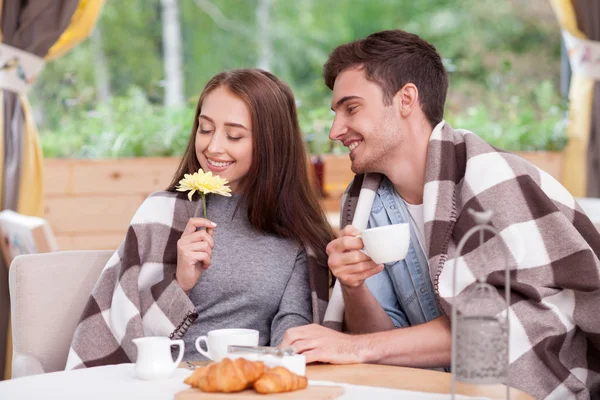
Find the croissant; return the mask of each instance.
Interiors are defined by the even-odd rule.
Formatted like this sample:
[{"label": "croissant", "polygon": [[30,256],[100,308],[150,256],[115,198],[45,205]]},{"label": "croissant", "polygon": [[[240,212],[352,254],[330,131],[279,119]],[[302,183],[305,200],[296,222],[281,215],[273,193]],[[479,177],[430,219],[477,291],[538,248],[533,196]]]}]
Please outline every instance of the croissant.
[{"label": "croissant", "polygon": [[212,364],[207,367],[197,368],[192,375],[184,381],[186,383],[205,392],[222,392],[226,393],[233,392],[239,392],[251,387],[254,382],[264,373],[265,368],[263,362],[254,362],[241,358],[237,359],[233,361],[228,358],[224,358],[221,362]]},{"label": "croissant", "polygon": [[198,367],[194,370],[193,374],[184,380],[184,383],[196,388],[197,388],[199,380],[204,378],[208,370],[208,367]]},{"label": "croissant", "polygon": [[291,372],[287,369],[283,367],[276,367],[272,369],[268,369],[254,384],[254,388],[258,393],[265,394],[288,392],[306,388],[308,384],[307,378],[303,376],[299,376]]}]

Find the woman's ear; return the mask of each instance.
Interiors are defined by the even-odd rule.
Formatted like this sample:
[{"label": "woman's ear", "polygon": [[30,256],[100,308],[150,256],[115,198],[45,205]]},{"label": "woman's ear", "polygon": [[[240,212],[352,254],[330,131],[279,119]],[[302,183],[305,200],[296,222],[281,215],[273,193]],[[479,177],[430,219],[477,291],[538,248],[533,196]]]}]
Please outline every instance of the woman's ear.
[{"label": "woman's ear", "polygon": [[415,108],[419,106],[419,93],[417,87],[412,83],[408,83],[398,91],[394,97],[394,104],[396,104],[401,116],[405,118],[409,116],[413,112]]}]

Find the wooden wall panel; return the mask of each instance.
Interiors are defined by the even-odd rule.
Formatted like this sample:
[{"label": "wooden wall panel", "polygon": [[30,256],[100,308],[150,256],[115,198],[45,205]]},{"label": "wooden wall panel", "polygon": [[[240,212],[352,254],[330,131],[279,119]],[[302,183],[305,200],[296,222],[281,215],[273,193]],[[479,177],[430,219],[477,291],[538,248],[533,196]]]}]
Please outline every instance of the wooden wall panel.
[{"label": "wooden wall panel", "polygon": [[54,196],[46,198],[45,211],[45,216],[55,234],[92,233],[90,232],[101,233],[120,232],[126,230],[129,223],[135,212],[146,196],[137,193],[127,195],[89,195],[67,196]]},{"label": "wooden wall panel", "polygon": [[[170,182],[179,162],[179,158],[136,158],[113,160],[61,160],[55,159],[45,160],[46,216],[62,250],[77,249],[116,249],[124,237],[128,224],[142,201],[152,192],[164,189]],[[320,203],[335,221],[339,215],[340,197],[354,175],[350,169],[350,161],[347,155],[324,155],[325,191],[327,195]],[[559,180],[563,154],[542,153],[518,153]]]}]

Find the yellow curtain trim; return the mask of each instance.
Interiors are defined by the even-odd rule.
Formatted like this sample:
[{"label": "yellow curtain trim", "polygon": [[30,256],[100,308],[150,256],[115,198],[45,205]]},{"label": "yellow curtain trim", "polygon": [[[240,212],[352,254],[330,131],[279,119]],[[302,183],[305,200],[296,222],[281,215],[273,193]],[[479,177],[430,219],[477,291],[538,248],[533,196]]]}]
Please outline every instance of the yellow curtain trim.
[{"label": "yellow curtain trim", "polygon": [[87,37],[93,29],[99,16],[105,0],[81,0],[71,20],[70,24],[57,41],[50,49],[45,58],[48,61],[58,58],[65,54]]},{"label": "yellow curtain trim", "polygon": [[44,217],[44,180],[43,155],[39,141],[37,129],[29,102],[25,95],[21,95],[20,98],[25,122],[24,131],[24,151],[23,160],[21,168],[21,180],[19,188],[19,193],[17,211],[22,214]]},{"label": "yellow curtain trim", "polygon": [[572,4],[572,0],[550,0],[552,7],[560,25],[561,29],[565,29],[572,35],[583,39],[587,39],[586,35],[582,33],[579,29],[577,25],[576,15]]},{"label": "yellow curtain trim", "polygon": [[[564,152],[564,158],[562,166],[561,180],[563,184],[571,194],[577,197],[587,196],[587,150],[591,126],[591,110],[592,106],[594,81],[592,79],[574,74],[572,75],[569,96],[569,120],[566,134],[568,142]],[[583,39],[587,39],[586,35],[577,28],[576,14],[573,7],[572,0],[550,0],[552,6],[562,30],[566,31],[573,36]]]},{"label": "yellow curtain trim", "polygon": [[587,181],[586,177],[587,173],[587,151],[591,126],[592,106],[592,102],[594,91],[594,81],[584,76],[576,75],[572,76],[569,97],[569,122],[567,128],[567,135],[568,141],[564,152],[564,156],[562,174],[562,181],[564,185],[571,194],[577,197],[582,197],[586,196],[587,190]]}]

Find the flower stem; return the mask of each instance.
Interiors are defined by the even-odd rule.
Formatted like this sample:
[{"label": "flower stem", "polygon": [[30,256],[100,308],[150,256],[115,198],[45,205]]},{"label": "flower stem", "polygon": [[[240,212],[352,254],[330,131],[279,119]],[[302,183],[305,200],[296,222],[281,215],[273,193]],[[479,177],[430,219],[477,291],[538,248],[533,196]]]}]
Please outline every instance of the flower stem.
[{"label": "flower stem", "polygon": [[206,199],[206,194],[203,193],[202,196],[203,208],[204,214],[204,216],[205,220],[207,218],[207,214]]}]

